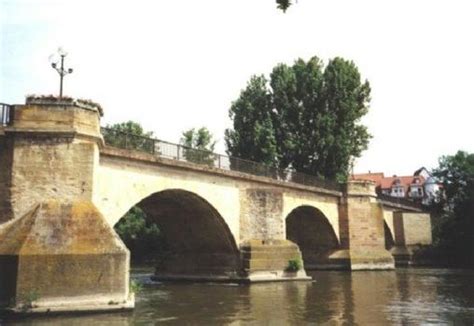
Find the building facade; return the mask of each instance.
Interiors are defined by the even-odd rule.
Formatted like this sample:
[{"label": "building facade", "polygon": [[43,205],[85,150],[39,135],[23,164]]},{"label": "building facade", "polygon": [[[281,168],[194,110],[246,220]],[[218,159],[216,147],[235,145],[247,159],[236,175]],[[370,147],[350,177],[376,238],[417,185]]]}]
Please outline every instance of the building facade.
[{"label": "building facade", "polygon": [[414,172],[414,174],[410,176],[400,176],[394,175],[390,177],[386,177],[383,172],[374,173],[356,174],[352,175],[352,179],[359,180],[368,180],[376,183],[376,191],[381,194],[399,198],[409,199],[427,205],[431,202],[435,201],[441,189],[441,185],[424,166]]}]

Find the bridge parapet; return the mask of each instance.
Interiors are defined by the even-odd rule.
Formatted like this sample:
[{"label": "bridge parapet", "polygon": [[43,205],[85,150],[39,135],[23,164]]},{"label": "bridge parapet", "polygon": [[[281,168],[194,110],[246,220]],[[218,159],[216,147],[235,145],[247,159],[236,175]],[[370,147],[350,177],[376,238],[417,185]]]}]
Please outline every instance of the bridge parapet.
[{"label": "bridge parapet", "polygon": [[422,212],[426,210],[426,208],[420,203],[418,203],[408,199],[395,197],[387,195],[381,194],[377,194],[377,197],[381,203],[385,206],[396,209]]},{"label": "bridge parapet", "polygon": [[133,150],[145,152],[153,155],[159,157],[201,165],[228,171],[234,171],[252,175],[265,177],[280,181],[296,183],[301,185],[317,187],[335,191],[340,191],[341,185],[335,181],[319,178],[319,177],[302,173],[287,169],[281,169],[252,161],[247,160],[192,148],[182,145],[160,140],[155,138],[145,137],[102,127],[101,130],[106,145],[123,149]]}]

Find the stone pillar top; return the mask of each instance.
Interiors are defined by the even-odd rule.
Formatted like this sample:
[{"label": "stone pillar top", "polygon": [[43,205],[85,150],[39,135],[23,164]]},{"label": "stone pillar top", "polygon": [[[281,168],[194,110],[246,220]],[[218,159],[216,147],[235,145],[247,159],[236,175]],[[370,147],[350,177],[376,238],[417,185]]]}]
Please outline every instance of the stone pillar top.
[{"label": "stone pillar top", "polygon": [[47,134],[59,134],[99,139],[102,139],[100,131],[100,119],[103,114],[102,106],[89,100],[75,99],[67,97],[59,98],[52,96],[28,96],[24,105],[15,105],[14,108],[13,118],[9,126],[5,130],[6,133],[24,133]]},{"label": "stone pillar top", "polygon": [[344,191],[347,196],[362,196],[377,197],[375,189],[375,182],[366,180],[349,180],[345,185],[344,187]]},{"label": "stone pillar top", "polygon": [[26,97],[25,104],[28,105],[56,106],[73,106],[79,108],[96,112],[101,118],[103,115],[103,110],[100,104],[95,102],[91,100],[67,97],[63,97],[61,98],[50,95],[30,95]]}]

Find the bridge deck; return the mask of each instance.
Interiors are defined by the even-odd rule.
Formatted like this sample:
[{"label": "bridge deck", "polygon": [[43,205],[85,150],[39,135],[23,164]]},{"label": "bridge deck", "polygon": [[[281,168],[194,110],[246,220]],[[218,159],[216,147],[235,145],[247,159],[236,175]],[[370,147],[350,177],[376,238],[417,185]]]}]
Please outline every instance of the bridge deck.
[{"label": "bridge deck", "polygon": [[[298,172],[288,169],[282,169],[251,161],[187,147],[153,138],[136,135],[102,127],[101,131],[107,146],[100,151],[102,155],[121,157],[160,164],[214,174],[272,184],[282,187],[289,187],[318,193],[322,193],[340,197],[342,196],[341,184],[331,180],[323,179],[319,177]],[[420,212],[424,210],[422,206],[409,200],[379,195],[378,199],[386,207]]]}]

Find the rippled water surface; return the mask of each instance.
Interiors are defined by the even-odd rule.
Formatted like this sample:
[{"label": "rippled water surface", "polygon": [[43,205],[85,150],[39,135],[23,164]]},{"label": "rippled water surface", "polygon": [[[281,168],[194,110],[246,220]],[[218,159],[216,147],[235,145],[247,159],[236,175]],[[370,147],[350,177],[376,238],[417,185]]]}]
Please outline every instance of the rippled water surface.
[{"label": "rippled water surface", "polygon": [[474,325],[474,271],[438,269],[399,269],[395,271],[371,272],[315,272],[309,274],[314,278],[313,282],[276,283],[254,284],[250,286],[240,285],[197,283],[159,283],[149,281],[149,271],[135,270],[132,276],[145,284],[136,301],[136,308],[133,312],[74,316],[41,317],[11,321],[0,320],[0,324],[31,325],[139,325],[159,324],[180,325],[200,324],[205,325],[301,325],[305,324],[356,325],[404,325],[437,324]]}]

